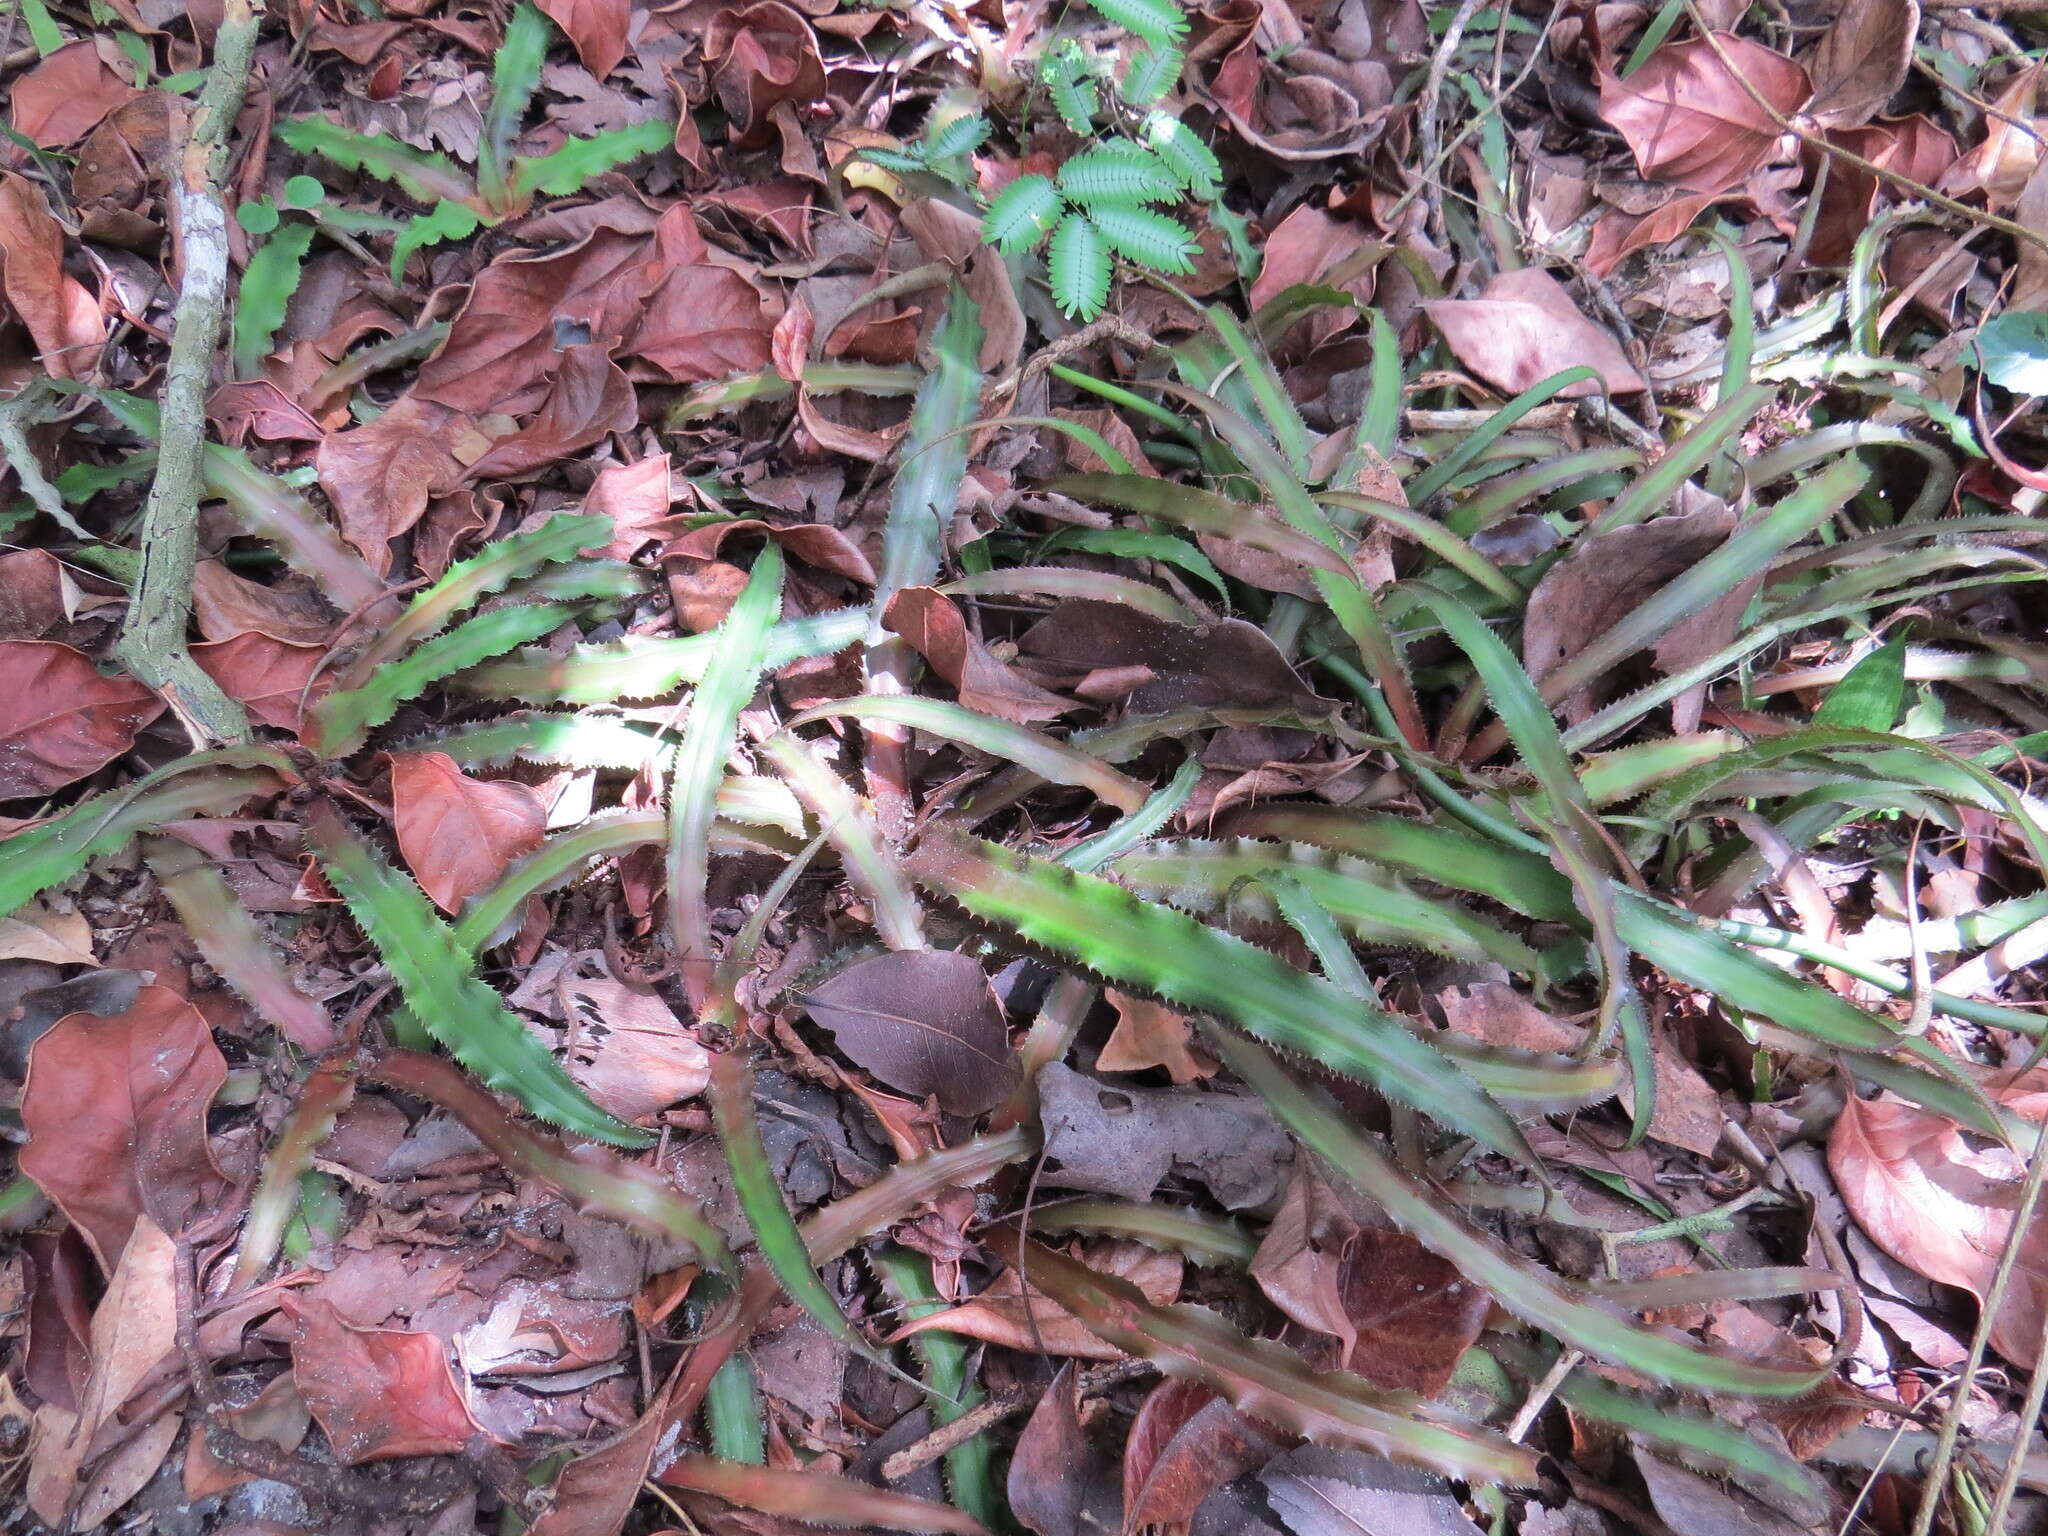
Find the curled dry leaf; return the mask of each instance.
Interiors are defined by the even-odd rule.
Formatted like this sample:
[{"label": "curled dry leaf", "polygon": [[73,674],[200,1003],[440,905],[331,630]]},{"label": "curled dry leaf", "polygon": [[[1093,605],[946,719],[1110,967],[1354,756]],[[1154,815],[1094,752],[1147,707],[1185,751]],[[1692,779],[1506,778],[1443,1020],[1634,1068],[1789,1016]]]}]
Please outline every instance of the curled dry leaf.
[{"label": "curled dry leaf", "polygon": [[1812,94],[1807,74],[1797,63],[1760,44],[1719,31],[1711,42],[1703,37],[1661,47],[1625,79],[1603,71],[1600,81],[1600,113],[1627,141],[1643,177],[1697,192],[1720,192],[1736,185],[1773,158],[1781,132],[1751,89],[1787,118],[1802,108]]},{"label": "curled dry leaf", "polygon": [[1640,392],[1646,385],[1613,337],[1582,314],[1556,279],[1538,267],[1505,271],[1489,282],[1478,299],[1430,301],[1422,306],[1461,362],[1505,393],[1515,394],[1565,369],[1588,364],[1599,371],[1600,379],[1580,381],[1563,391],[1564,397]]},{"label": "curled dry leaf", "polygon": [[648,526],[667,517],[671,503],[671,472],[669,455],[663,451],[630,464],[610,465],[601,470],[586,496],[582,510],[587,514],[609,516],[612,520],[612,539],[604,553],[614,559],[628,560],[659,535]]},{"label": "curled dry leaf", "polygon": [[0,291],[35,343],[41,368],[57,378],[82,379],[94,372],[106,333],[100,306],[91,293],[64,271],[64,233],[51,214],[42,190],[22,176],[0,174]]},{"label": "curled dry leaf", "polygon": [[[1115,1360],[1124,1352],[1088,1330],[1080,1321],[1022,1278],[1011,1267],[967,1303],[919,1319],[898,1331],[891,1342],[933,1329],[955,1333],[1026,1352],[1085,1359]],[[1168,1305],[1178,1297],[1184,1264],[1179,1254],[1156,1252],[1137,1243],[1116,1241],[1098,1245],[1085,1261],[1095,1273],[1115,1276],[1155,1305]]]},{"label": "curled dry leaf", "polygon": [[[2019,1184],[2011,1159],[1971,1149],[1954,1121],[1902,1102],[1852,1098],[1846,1101],[1829,1139],[1828,1163],[1845,1204],[1863,1230],[1894,1259],[1927,1278],[1985,1296],[2012,1226]],[[1992,1325],[1991,1343],[2006,1359],[2029,1370],[2036,1367],[2043,1310],[2048,1307],[2048,1215],[2038,1214],[2026,1235],[2008,1295]]]},{"label": "curled dry leaf", "polygon": [[412,1456],[455,1454],[484,1432],[469,1411],[449,1364],[446,1345],[433,1334],[351,1326],[330,1301],[282,1293],[282,1300],[299,1325],[291,1350],[299,1392],[325,1434],[336,1457],[345,1465]]},{"label": "curled dry leaf", "polygon": [[931,1094],[949,1114],[976,1115],[996,1105],[1014,1089],[1021,1075],[999,1004],[978,961],[958,951],[905,950],[861,961],[828,979],[803,1000],[813,1019],[831,1031],[840,1048],[855,1062],[892,1087],[920,1098]]},{"label": "curled dry leaf", "polygon": [[1201,1382],[1170,1378],[1156,1386],[1141,1405],[1126,1438],[1123,1459],[1124,1530],[1133,1531],[1149,1526],[1174,1526],[1191,1519],[1205,1498],[1215,1489],[1272,1458],[1280,1445]]},{"label": "curled dry leaf", "polygon": [[394,754],[390,760],[395,832],[402,856],[425,892],[446,912],[456,913],[466,899],[493,884],[515,858],[539,846],[544,837],[547,815],[536,791],[515,781],[484,781],[471,778],[444,752]]},{"label": "curled dry leaf", "polygon": [[1903,85],[1911,66],[1920,20],[1920,0],[1847,0],[1815,47],[1809,64],[1813,93],[1805,112],[1825,128],[1858,127],[1879,114]]},{"label": "curled dry leaf", "polygon": [[2019,72],[1992,102],[1997,112],[1986,116],[1983,140],[1959,158],[1942,176],[1936,188],[1955,197],[1982,192],[1995,207],[2015,202],[2042,158],[2042,143],[2034,120],[2047,61],[2037,61]]},{"label": "curled dry leaf", "polygon": [[632,383],[600,344],[586,344],[567,348],[541,407],[528,424],[512,434],[494,440],[487,452],[468,467],[467,477],[474,481],[525,475],[604,440],[610,432],[628,432],[638,421],[637,395]]},{"label": "curled dry leaf", "polygon": [[711,83],[735,128],[735,145],[756,149],[772,139],[771,111],[777,102],[788,101],[801,107],[823,93],[826,78],[815,35],[802,13],[778,0],[761,0],[754,4],[720,10],[704,34],[703,54],[711,69]]},{"label": "curled dry leaf", "polygon": [[1118,1496],[1115,1468],[1087,1436],[1081,1427],[1079,1381],[1072,1361],[1065,1363],[1039,1400],[1017,1441],[1007,1476],[1007,1498],[1013,1515],[1037,1536],[1088,1536],[1109,1529],[1117,1517]]},{"label": "curled dry leaf", "polygon": [[1104,995],[1117,1012],[1118,1021],[1095,1061],[1096,1072],[1145,1070],[1164,1067],[1175,1084],[1185,1084],[1215,1074],[1219,1063],[1193,1044],[1192,1027],[1186,1017],[1155,1001],[1107,988]]},{"label": "curled dry leaf", "polygon": [[462,466],[449,450],[458,413],[424,398],[416,389],[364,426],[326,436],[315,452],[318,480],[332,505],[343,536],[356,547],[379,576],[389,573],[392,563],[391,541],[417,524],[434,495],[451,488],[462,475]]},{"label": "curled dry leaf", "polygon": [[109,1017],[80,1012],[64,1016],[33,1045],[20,1113],[30,1136],[19,1165],[86,1236],[105,1269],[112,1270],[145,1210],[173,1229],[194,1209],[208,1209],[224,1188],[208,1147],[204,1116],[226,1076],[226,1065],[203,1015],[179,994],[164,986],[145,986],[125,1012]]},{"label": "curled dry leaf", "polygon": [[1048,721],[1079,706],[1036,686],[1014,669],[997,660],[970,631],[953,600],[930,587],[908,587],[894,593],[883,615],[883,626],[906,640],[958,694],[959,702],[968,709],[1024,724]]}]

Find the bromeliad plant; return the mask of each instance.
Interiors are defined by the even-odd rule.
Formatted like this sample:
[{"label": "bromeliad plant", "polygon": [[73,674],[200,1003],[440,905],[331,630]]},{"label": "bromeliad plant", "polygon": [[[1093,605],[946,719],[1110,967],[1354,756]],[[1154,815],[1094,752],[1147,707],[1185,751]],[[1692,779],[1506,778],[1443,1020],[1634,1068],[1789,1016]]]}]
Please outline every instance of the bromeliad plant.
[{"label": "bromeliad plant", "polygon": [[493,64],[493,84],[473,176],[444,154],[421,150],[387,135],[355,133],[322,118],[303,118],[279,124],[275,132],[295,150],[392,183],[431,208],[396,226],[391,268],[394,280],[399,280],[412,252],[445,240],[459,239],[524,211],[538,193],[557,196],[573,194],[602,172],[661,150],[671,142],[673,123],[657,120],[588,136],[572,137],[550,155],[527,157],[513,153],[531,98],[538,86],[552,31],[548,19],[528,0],[523,0],[513,11]]}]

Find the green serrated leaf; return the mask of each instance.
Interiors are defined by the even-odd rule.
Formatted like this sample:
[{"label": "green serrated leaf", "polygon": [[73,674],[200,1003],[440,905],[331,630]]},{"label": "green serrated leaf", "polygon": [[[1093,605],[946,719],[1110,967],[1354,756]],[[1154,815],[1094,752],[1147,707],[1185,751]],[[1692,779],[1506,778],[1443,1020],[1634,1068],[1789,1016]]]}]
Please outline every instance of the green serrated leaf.
[{"label": "green serrated leaf", "polygon": [[1107,300],[1112,269],[1110,249],[1102,233],[1085,213],[1069,212],[1053,232],[1048,261],[1048,270],[1053,298],[1061,311],[1070,317],[1089,322],[1101,313]]},{"label": "green serrated leaf", "polygon": [[627,162],[660,152],[673,142],[674,124],[659,119],[586,137],[572,138],[550,155],[517,161],[513,182],[514,198],[521,199],[537,193],[563,197],[579,191],[595,177]]},{"label": "green serrated leaf", "polygon": [[445,155],[420,150],[387,135],[356,133],[319,117],[281,122],[275,130],[279,138],[301,153],[318,155],[347,170],[359,171],[394,183],[423,202],[473,202],[478,192],[473,182]]},{"label": "green serrated leaf", "polygon": [[1061,207],[1059,194],[1052,181],[1045,176],[1032,174],[1017,177],[992,200],[984,219],[982,237],[1006,255],[1014,255],[1033,248],[1051,231],[1059,216]]},{"label": "green serrated leaf", "polygon": [[443,200],[429,213],[416,215],[406,223],[394,240],[390,271],[394,282],[402,282],[405,265],[411,254],[420,249],[447,241],[467,238],[481,226],[484,217],[471,207],[451,200]]},{"label": "green serrated leaf", "polygon": [[1058,171],[1059,192],[1097,216],[1117,206],[1139,207],[1148,202],[1177,201],[1183,193],[1180,181],[1157,155],[1130,140],[1116,139],[1070,158]]},{"label": "green serrated leaf", "polygon": [[548,20],[529,0],[520,0],[506,25],[505,35],[494,57],[492,98],[486,114],[478,149],[478,182],[488,204],[500,214],[512,212],[517,200],[511,195],[512,149],[533,93],[538,86],[551,32]]},{"label": "green serrated leaf", "polygon": [[1813,716],[1813,724],[1883,733],[1892,730],[1905,697],[1906,634],[1900,633],[1859,660],[1825,697]]},{"label": "green serrated leaf", "polygon": [[470,960],[417,885],[394,869],[327,804],[317,801],[308,812],[308,837],[321,857],[322,867],[397,982],[411,1012],[457,1060],[493,1090],[514,1095],[530,1112],[560,1128],[617,1146],[639,1147],[651,1144],[654,1137],[616,1119],[595,1105],[522,1021],[508,1011],[499,995],[473,975]]},{"label": "green serrated leaf", "polygon": [[288,302],[298,286],[303,260],[315,230],[311,224],[296,222],[285,227],[256,250],[245,269],[239,285],[233,324],[232,361],[238,378],[254,377],[284,319]]},{"label": "green serrated leaf", "polygon": [[1089,218],[1105,243],[1119,255],[1150,269],[1171,275],[1184,275],[1194,272],[1193,258],[1199,251],[1199,244],[1179,221],[1148,209],[1106,203],[1090,210]]},{"label": "green serrated leaf", "polygon": [[2007,310],[1979,327],[1973,342],[1983,377],[1992,384],[2021,396],[2048,396],[2048,312]]}]

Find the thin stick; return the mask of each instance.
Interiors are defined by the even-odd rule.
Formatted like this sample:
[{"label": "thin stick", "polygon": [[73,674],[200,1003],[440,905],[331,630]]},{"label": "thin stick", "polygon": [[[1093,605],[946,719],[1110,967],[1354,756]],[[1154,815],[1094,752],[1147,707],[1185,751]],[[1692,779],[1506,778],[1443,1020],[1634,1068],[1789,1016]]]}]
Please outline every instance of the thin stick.
[{"label": "thin stick", "polygon": [[1506,1431],[1508,1439],[1517,1443],[1521,1442],[1565,1378],[1583,1359],[1581,1351],[1567,1348],[1556,1360],[1541,1380],[1536,1383]]},{"label": "thin stick", "polygon": [[[1969,1351],[1940,1427],[1933,1461],[1928,1469],[1910,1536],[1929,1536],[1956,1447],[1967,1400],[1981,1365],[1990,1334],[2025,1242],[2048,1170],[2048,1118],[2044,1118],[2030,1161],[2021,1198],[1971,1340]],[[2016,1442],[2016,1458],[2023,1458],[2031,1426],[2023,1420]]]},{"label": "thin stick", "polygon": [[2034,1427],[2038,1423],[2048,1389],[2048,1334],[2048,1311],[2044,1311],[2041,1331],[2037,1338],[2035,1364],[2019,1416],[2012,1452],[2002,1474],[1985,1527],[1994,1536],[2003,1536],[2007,1516],[2024,1472]]},{"label": "thin stick", "polygon": [[187,648],[206,428],[205,403],[225,312],[228,258],[227,212],[219,188],[227,167],[230,137],[244,98],[262,14],[260,0],[227,0],[212,66],[183,147],[175,192],[182,260],[182,277],[164,386],[157,471],[141,519],[142,568],[116,652],[129,672],[162,695],[199,747],[250,740],[249,717],[192,659]]},{"label": "thin stick", "polygon": [[1483,0],[1461,0],[1431,61],[1420,104],[1420,146],[1430,231],[1440,241],[1443,237],[1443,217],[1436,179],[1445,156],[1439,152],[1440,131],[1437,120],[1443,88],[1466,27],[1479,10]]},{"label": "thin stick", "polygon": [[[989,1398],[885,1460],[880,1471],[885,1482],[897,1482],[991,1426],[1036,1405],[1043,1393],[1038,1387],[1017,1388]],[[1126,1358],[1081,1374],[1079,1385],[1082,1396],[1096,1396],[1125,1381],[1157,1368],[1149,1361]]]}]

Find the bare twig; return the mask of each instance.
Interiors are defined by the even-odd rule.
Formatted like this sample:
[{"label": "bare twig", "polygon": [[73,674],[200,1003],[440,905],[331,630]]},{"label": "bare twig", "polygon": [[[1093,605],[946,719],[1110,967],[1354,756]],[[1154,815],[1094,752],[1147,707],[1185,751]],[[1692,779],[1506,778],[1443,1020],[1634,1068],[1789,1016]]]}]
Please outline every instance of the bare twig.
[{"label": "bare twig", "polygon": [[1433,236],[1441,242],[1444,230],[1441,202],[1436,183],[1440,168],[1446,157],[1440,148],[1440,131],[1437,121],[1444,86],[1465,30],[1484,0],[1462,0],[1431,59],[1419,106],[1419,132],[1422,172],[1420,182],[1428,211],[1429,228]]},{"label": "bare twig", "polygon": [[1521,1442],[1565,1378],[1583,1359],[1582,1353],[1574,1349],[1566,1349],[1532,1388],[1527,1398],[1506,1430],[1507,1438],[1517,1443]]},{"label": "bare twig", "polygon": [[2048,1368],[2044,1368],[2044,1360],[2048,1360],[2048,1311],[2044,1311],[2041,1330],[2037,1336],[2035,1363],[2020,1412],[2011,1454],[2001,1476],[1985,1526],[1995,1536],[2003,1536],[2009,1511],[2026,1468],[2027,1454],[2048,1393]]},{"label": "bare twig", "polygon": [[[1042,1388],[1017,1388],[989,1398],[885,1460],[880,1471],[885,1482],[897,1482],[996,1424],[1038,1404],[1043,1395]],[[1151,1362],[1132,1358],[1119,1361],[1081,1374],[1079,1385],[1082,1396],[1098,1395],[1123,1382],[1156,1369]]]},{"label": "bare twig", "polygon": [[182,277],[163,392],[157,471],[141,518],[142,569],[116,651],[126,669],[163,696],[199,747],[247,741],[251,735],[247,714],[191,659],[187,645],[206,429],[205,402],[225,312],[228,259],[227,216],[221,190],[233,127],[245,94],[262,13],[260,0],[227,0],[211,70],[194,113],[174,182],[182,260]]}]

